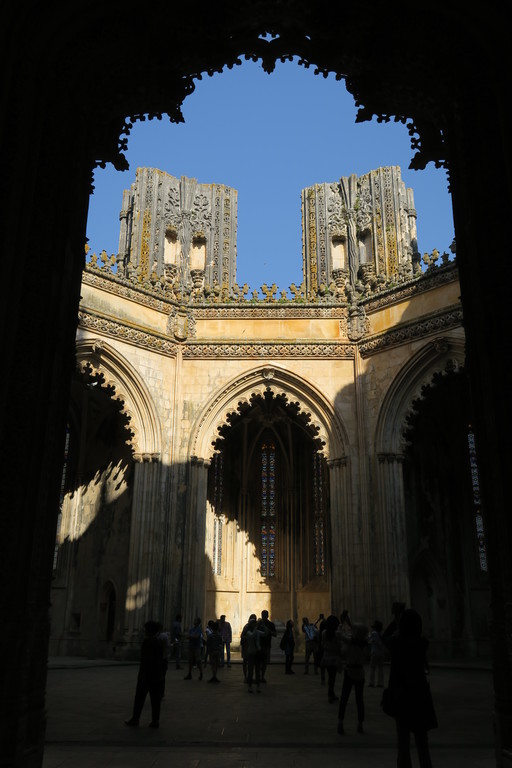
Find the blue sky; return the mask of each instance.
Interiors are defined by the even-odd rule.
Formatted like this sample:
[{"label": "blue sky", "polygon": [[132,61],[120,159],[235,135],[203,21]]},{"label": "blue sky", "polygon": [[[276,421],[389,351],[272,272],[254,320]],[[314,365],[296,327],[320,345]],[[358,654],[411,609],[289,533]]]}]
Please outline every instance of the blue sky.
[{"label": "blue sky", "polygon": [[356,108],[342,81],[314,75],[313,68],[307,70],[293,62],[280,63],[270,76],[257,63],[247,62],[240,66],[197,82],[195,92],[185,100],[183,107],[184,124],[171,124],[167,118],[135,123],[129,138],[127,157],[130,171],[117,172],[110,166],[95,171],[94,192],[90,200],[87,234],[92,250],[97,253],[104,249],[108,254],[117,253],[122,192],[132,184],[137,167],[154,167],[177,176],[195,177],[199,182],[225,184],[238,190],[237,282],[241,284],[247,282],[252,289],[275,282],[281,289],[302,281],[301,210],[301,189],[316,183],[331,182],[353,173],[361,175],[380,166],[399,165],[407,187],[413,187],[417,214],[418,239],[420,252],[448,251],[454,235],[451,201],[445,171],[430,164],[424,171],[409,171],[408,166],[413,155],[406,126],[398,123],[355,123]]}]

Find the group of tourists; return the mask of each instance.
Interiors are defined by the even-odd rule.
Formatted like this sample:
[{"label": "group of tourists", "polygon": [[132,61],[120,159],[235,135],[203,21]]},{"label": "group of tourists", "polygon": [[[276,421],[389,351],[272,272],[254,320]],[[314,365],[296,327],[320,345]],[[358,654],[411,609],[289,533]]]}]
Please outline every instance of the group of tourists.
[{"label": "group of tourists", "polygon": [[[339,701],[337,732],[343,736],[345,712],[353,688],[358,718],[357,732],[363,734],[365,715],[364,699],[365,669],[369,665],[369,687],[383,687],[381,706],[384,712],[396,721],[398,764],[401,768],[410,768],[410,733],[414,735],[421,768],[431,768],[427,733],[438,725],[428,682],[427,641],[422,634],[422,621],[418,613],[400,602],[393,605],[393,619],[384,631],[382,621],[375,621],[371,627],[352,621],[346,609],[339,617],[322,615],[312,624],[306,616],[301,627],[305,641],[304,674],[308,674],[312,658],[315,675],[319,673],[322,684],[326,682],[328,703]],[[154,621],[146,622],[132,716],[125,724],[137,727],[145,700],[149,692],[152,711],[151,728],[159,728],[160,705],[165,693],[165,678],[169,661],[173,659],[180,670],[182,633],[181,616],[177,614],[169,632],[164,631],[162,625]],[[231,665],[232,629],[224,614],[219,620],[209,620],[204,633],[200,617],[196,618],[188,631],[188,671],[184,679],[190,681],[196,668],[201,681],[204,667],[209,662],[211,670],[210,683],[219,683],[218,668]],[[277,636],[276,627],[265,609],[259,618],[252,613],[241,632],[240,642],[243,676],[249,693],[261,691],[261,685],[266,683],[266,670],[270,661],[272,639]],[[295,624],[290,618],[287,622],[279,645],[285,656],[284,674],[294,674]],[[384,663],[388,658],[390,663],[388,686],[384,689]],[[338,673],[343,674],[340,698],[334,693]]]}]

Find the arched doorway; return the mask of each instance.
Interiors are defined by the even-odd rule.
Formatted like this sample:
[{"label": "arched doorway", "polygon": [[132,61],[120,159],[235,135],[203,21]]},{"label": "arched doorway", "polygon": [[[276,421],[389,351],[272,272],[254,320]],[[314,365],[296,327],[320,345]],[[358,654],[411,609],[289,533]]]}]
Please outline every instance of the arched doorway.
[{"label": "arched doorway", "polygon": [[131,442],[130,418],[124,411],[124,404],[116,398],[114,387],[106,385],[104,375],[87,366],[82,370],[77,369],[72,383],[66,464],[63,476],[59,522],[53,568],[50,647],[53,653],[96,656],[108,655],[123,636],[124,622],[116,608],[116,593],[113,583],[126,584],[129,549],[134,468]]},{"label": "arched doorway", "polygon": [[236,412],[230,414],[215,445],[218,452],[214,455],[209,472],[206,547],[211,564],[206,590],[206,607],[208,618],[225,613],[236,627],[242,626],[249,615],[268,608],[275,621],[285,622],[291,617],[296,623],[305,615],[316,617],[330,607],[329,502],[329,478],[325,459],[321,452],[322,445],[308,416],[301,413],[298,403],[288,401],[286,396],[269,389],[239,406]]},{"label": "arched doorway", "polygon": [[183,603],[191,610],[194,605],[207,619],[222,614],[229,616],[235,632],[242,627],[251,612],[267,609],[279,620],[329,611],[331,603],[344,602],[350,583],[348,559],[340,556],[333,563],[330,557],[331,542],[339,549],[347,536],[351,489],[348,437],[340,415],[324,393],[310,382],[295,373],[270,363],[246,372],[225,384],[208,402],[192,428],[189,449],[190,461],[190,486],[188,516],[194,523],[187,540],[186,558],[194,567],[185,589]]},{"label": "arched doorway", "polygon": [[472,457],[471,405],[468,380],[464,369],[449,369],[435,374],[428,385],[423,387],[421,397],[415,401],[407,422],[404,479],[406,522],[411,584],[411,604],[423,612],[425,630],[431,640],[431,654],[463,656],[489,654],[490,627],[489,622],[490,598],[485,543],[479,496],[475,492],[478,470],[476,455]]}]

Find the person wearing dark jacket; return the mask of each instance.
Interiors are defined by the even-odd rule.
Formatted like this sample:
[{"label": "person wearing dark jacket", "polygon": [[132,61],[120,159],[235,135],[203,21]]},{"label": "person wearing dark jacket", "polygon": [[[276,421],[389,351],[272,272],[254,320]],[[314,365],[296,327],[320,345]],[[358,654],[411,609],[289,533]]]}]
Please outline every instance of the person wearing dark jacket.
[{"label": "person wearing dark jacket", "polygon": [[125,721],[125,724],[131,727],[138,727],[141,714],[148,692],[151,700],[152,716],[150,727],[159,728],[159,723],[163,675],[163,645],[158,635],[162,627],[157,621],[149,621],[144,625],[145,635],[141,648],[140,662],[132,715],[130,719]]},{"label": "person wearing dark jacket", "polygon": [[[345,712],[352,688],[354,688],[358,719],[357,731],[362,734],[365,714],[364,701],[365,665],[368,646],[368,637],[369,631],[367,626],[363,624],[353,624],[350,620],[348,612],[344,611],[341,618],[342,657],[344,662],[344,671],[338,718],[338,733],[343,735]],[[345,625],[350,628],[350,632],[346,631]]]},{"label": "person wearing dark jacket", "polygon": [[294,623],[291,619],[287,621],[284,634],[281,641],[281,647],[285,654],[285,674],[294,674],[292,667],[294,656],[295,639],[294,634]]},{"label": "person wearing dark jacket", "polygon": [[410,734],[413,733],[417,749],[420,768],[432,768],[428,742],[428,731],[438,726],[427,676],[428,671],[427,656],[428,640],[422,636],[422,621],[420,615],[413,609],[407,608],[401,613],[398,623],[398,630],[385,641],[391,655],[389,682],[385,696],[390,697],[388,704],[383,697],[384,711],[394,717],[396,722],[398,759],[396,764],[401,768],[411,768],[410,741]]}]

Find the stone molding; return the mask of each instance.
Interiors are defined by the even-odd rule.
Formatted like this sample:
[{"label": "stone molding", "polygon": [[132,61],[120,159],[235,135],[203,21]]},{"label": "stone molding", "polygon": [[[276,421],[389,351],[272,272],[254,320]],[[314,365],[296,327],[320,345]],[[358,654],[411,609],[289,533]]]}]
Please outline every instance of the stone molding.
[{"label": "stone molding", "polygon": [[233,342],[229,343],[188,343],[183,346],[183,358],[258,358],[294,358],[339,359],[353,359],[355,354],[355,347],[351,344],[325,343],[299,343],[278,341],[280,342],[250,343]]},{"label": "stone molding", "polygon": [[195,319],[240,318],[256,318],[297,319],[310,318],[333,319],[345,318],[347,314],[347,306],[305,305],[299,306],[291,302],[281,305],[257,304],[245,306],[224,306],[193,309]]},{"label": "stone molding", "polygon": [[143,286],[137,287],[130,283],[124,278],[118,277],[114,274],[86,265],[83,271],[82,278],[83,283],[107,292],[138,303],[153,309],[157,311],[166,312],[168,307],[175,305],[177,303],[161,296],[156,296],[154,291],[149,290]]},{"label": "stone molding", "polygon": [[87,310],[81,309],[78,314],[79,326],[85,329],[101,333],[107,336],[121,340],[134,345],[154,351],[166,356],[176,357],[178,350],[178,345],[167,338],[154,332],[143,331],[119,320],[114,320],[98,313]]},{"label": "stone molding", "polygon": [[283,358],[353,359],[357,345],[363,358],[401,344],[461,325],[463,316],[461,305],[457,305],[403,325],[392,330],[361,339],[358,343],[316,342],[298,343],[294,341],[240,342],[236,341],[220,343],[210,342],[187,342],[179,344],[155,332],[143,331],[127,323],[104,316],[96,312],[82,309],[78,313],[79,326],[150,350],[166,356],[176,357],[180,348],[185,359],[202,358]]},{"label": "stone molding", "polygon": [[461,305],[455,305],[402,325],[397,328],[374,335],[360,342],[359,347],[360,354],[364,358],[388,348],[400,345],[413,340],[427,337],[428,335],[462,325],[463,315]]},{"label": "stone molding", "polygon": [[379,294],[367,299],[363,299],[361,303],[364,307],[367,313],[370,313],[411,298],[420,294],[434,289],[458,280],[459,276],[458,269],[455,262],[449,262],[447,265],[430,267],[419,279],[412,280],[407,284],[405,284],[384,290]]}]

